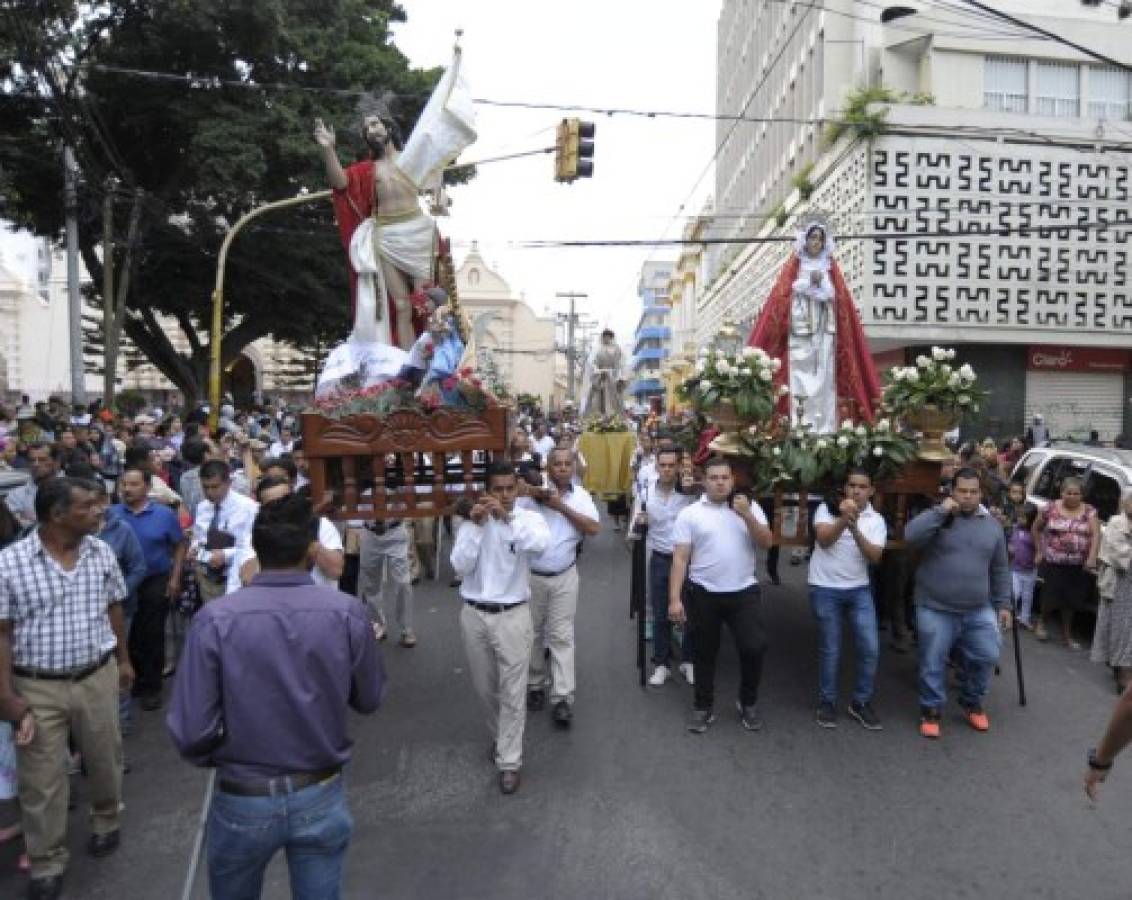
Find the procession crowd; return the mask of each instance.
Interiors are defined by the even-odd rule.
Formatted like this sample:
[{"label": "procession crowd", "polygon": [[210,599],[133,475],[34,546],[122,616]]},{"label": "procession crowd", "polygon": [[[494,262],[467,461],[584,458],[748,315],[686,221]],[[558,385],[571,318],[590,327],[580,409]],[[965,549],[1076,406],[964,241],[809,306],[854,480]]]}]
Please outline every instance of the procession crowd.
[{"label": "procession crowd", "polygon": [[[91,810],[88,853],[106,856],[119,847],[123,743],[138,715],[168,706],[166,726],[185,759],[217,770],[207,834],[210,891],[218,898],[259,897],[266,864],[285,846],[296,897],[337,897],[352,824],[340,775],[351,754],[345,714],[377,710],[386,686],[380,644],[393,634],[406,652],[417,646],[413,585],[438,573],[437,546],[447,532],[467,667],[491,736],[486,752],[505,796],[520,789],[526,716],[546,709],[557,728],[570,729],[576,711],[575,622],[581,584],[578,562],[584,540],[602,529],[596,501],[582,484],[587,465],[572,418],[520,420],[506,453],[484,463],[485,493],[463,501],[450,519],[333,523],[314,513],[296,417],[282,403],[240,413],[225,403],[213,431],[202,408],[183,417],[157,409],[132,417],[43,405],[0,416],[3,465],[27,470],[32,478],[0,503],[0,841],[24,837],[30,898],[58,897],[66,870],[69,775],[82,768]],[[790,559],[807,565],[808,594],[818,639],[815,724],[836,729],[842,712],[870,732],[884,728],[874,694],[883,628],[895,653],[918,648],[920,735],[939,740],[952,677],[962,721],[977,732],[989,731],[988,688],[1012,615],[1044,641],[1057,620],[1065,645],[1078,647],[1073,615],[1089,606],[1096,579],[1100,595],[1093,658],[1111,666],[1121,691],[1132,677],[1132,495],[1104,527],[1072,477],[1062,480],[1060,499],[1039,512],[1009,472],[1035,434],[1002,447],[991,442],[963,447],[944,469],[939,496],[925,496],[905,526],[903,547],[889,546],[894,524],[873,504],[875,485],[867,469],[851,469],[838,489],[796,513],[810,516],[813,541]],[[734,718],[746,731],[761,729],[760,682],[768,643],[756,556],[766,550],[765,579],[778,585],[778,549],[766,506],[739,489],[731,463],[706,448],[677,447],[676,432],[650,417],[637,428],[631,506],[611,505],[609,514],[628,541],[644,541],[653,666],[648,684],[657,690],[678,677],[693,688],[686,730],[703,735],[717,719],[716,664],[725,625],[740,659]],[[1116,723],[1090,760],[1091,792],[1127,739]],[[851,696],[843,707],[838,693],[843,629],[855,647]]]}]

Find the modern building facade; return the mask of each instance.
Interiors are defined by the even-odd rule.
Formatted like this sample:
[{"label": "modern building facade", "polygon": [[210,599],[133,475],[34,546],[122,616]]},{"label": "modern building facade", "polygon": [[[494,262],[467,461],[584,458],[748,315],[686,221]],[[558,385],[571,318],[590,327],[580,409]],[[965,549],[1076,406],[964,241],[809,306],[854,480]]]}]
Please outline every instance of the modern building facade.
[{"label": "modern building facade", "polygon": [[[795,228],[808,212],[827,213],[836,231],[839,259],[878,361],[898,364],[934,343],[952,346],[979,371],[992,399],[966,430],[971,435],[1018,433],[1034,413],[1043,412],[1055,436],[1083,436],[1095,428],[1105,440],[1130,432],[1132,293],[1128,281],[1132,210],[1132,77],[1070,48],[949,4],[918,2],[887,5],[829,0],[822,11],[814,5],[726,0],[720,25],[720,112],[787,120],[739,126],[719,157],[712,235],[756,238],[736,251],[710,247],[696,321],[697,342],[706,343],[724,321],[751,321],[790,251]],[[1113,7],[1089,8],[1070,2],[1030,0],[995,5],[1114,58],[1124,58],[1132,44],[1132,20],[1118,23]],[[831,130],[808,119],[845,120],[847,107],[858,110],[855,123]],[[768,35],[793,36],[770,55],[763,45]],[[767,85],[759,91],[737,89],[748,78]]]},{"label": "modern building facade", "polygon": [[673,262],[648,261],[643,264],[638,284],[638,293],[643,308],[634,335],[633,353],[630,365],[631,373],[628,392],[636,406],[648,406],[654,398],[662,398],[666,392],[661,372],[664,362],[671,354],[672,332],[670,321],[669,292],[674,269]]}]

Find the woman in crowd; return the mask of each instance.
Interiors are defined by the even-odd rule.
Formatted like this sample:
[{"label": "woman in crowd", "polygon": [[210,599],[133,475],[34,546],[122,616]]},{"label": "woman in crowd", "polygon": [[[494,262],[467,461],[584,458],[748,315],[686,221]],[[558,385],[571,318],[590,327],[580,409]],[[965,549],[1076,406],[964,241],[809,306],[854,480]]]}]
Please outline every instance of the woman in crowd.
[{"label": "woman in crowd", "polygon": [[1091,656],[1092,661],[1112,666],[1118,694],[1122,693],[1132,680],[1132,490],[1126,490],[1121,497],[1120,512],[1112,517],[1104,527],[1099,554],[1098,590],[1100,597]]},{"label": "woman in crowd", "polygon": [[1041,617],[1034,632],[1040,641],[1048,640],[1048,628],[1053,612],[1060,610],[1063,642],[1071,649],[1081,649],[1071,633],[1074,613],[1086,605],[1092,594],[1100,540],[1100,527],[1096,510],[1082,499],[1082,482],[1074,477],[1067,477],[1060,484],[1060,498],[1040,513],[1034,524],[1034,542],[1037,548],[1037,566],[1042,581],[1041,600]]}]

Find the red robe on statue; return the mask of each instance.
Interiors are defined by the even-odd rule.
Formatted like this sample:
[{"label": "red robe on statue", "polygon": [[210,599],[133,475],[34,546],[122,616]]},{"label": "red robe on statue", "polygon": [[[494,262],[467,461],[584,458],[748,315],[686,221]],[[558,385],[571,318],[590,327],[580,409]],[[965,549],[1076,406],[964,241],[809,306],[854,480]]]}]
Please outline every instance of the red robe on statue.
[{"label": "red robe on statue", "polygon": [[[332,196],[336,219],[350,272],[351,320],[352,325],[356,307],[356,289],[357,275],[349,259],[350,245],[354,232],[361,223],[376,212],[375,166],[373,160],[363,160],[346,167],[347,186],[342,189],[334,189]],[[396,331],[397,318],[392,299],[387,297],[389,321],[394,344],[398,344],[400,335]],[[413,320],[415,333],[414,338],[422,332],[427,323],[427,313],[421,316],[414,301]]]},{"label": "red robe on statue", "polygon": [[[829,276],[835,292],[836,335],[835,348],[835,378],[839,418],[849,417],[873,422],[881,393],[881,387],[864,332],[849,290],[836,261],[831,261]],[[750,333],[747,345],[759,347],[783,363],[774,380],[775,385],[789,385],[789,361],[788,344],[791,325],[791,303],[794,283],[798,276],[801,260],[793,253],[782,270]],[[779,400],[778,411],[781,415],[793,416],[788,393]]]}]

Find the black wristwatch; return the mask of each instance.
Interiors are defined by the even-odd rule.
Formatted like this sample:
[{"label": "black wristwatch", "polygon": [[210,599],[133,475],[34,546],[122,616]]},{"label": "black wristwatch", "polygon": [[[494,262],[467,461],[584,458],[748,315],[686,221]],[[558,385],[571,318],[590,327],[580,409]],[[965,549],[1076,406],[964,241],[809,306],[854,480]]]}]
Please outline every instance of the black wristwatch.
[{"label": "black wristwatch", "polygon": [[1102,764],[1098,759],[1096,753],[1096,748],[1090,748],[1087,757],[1087,762],[1090,769],[1100,772],[1107,772],[1113,768],[1114,763],[1110,762],[1106,764]]}]

